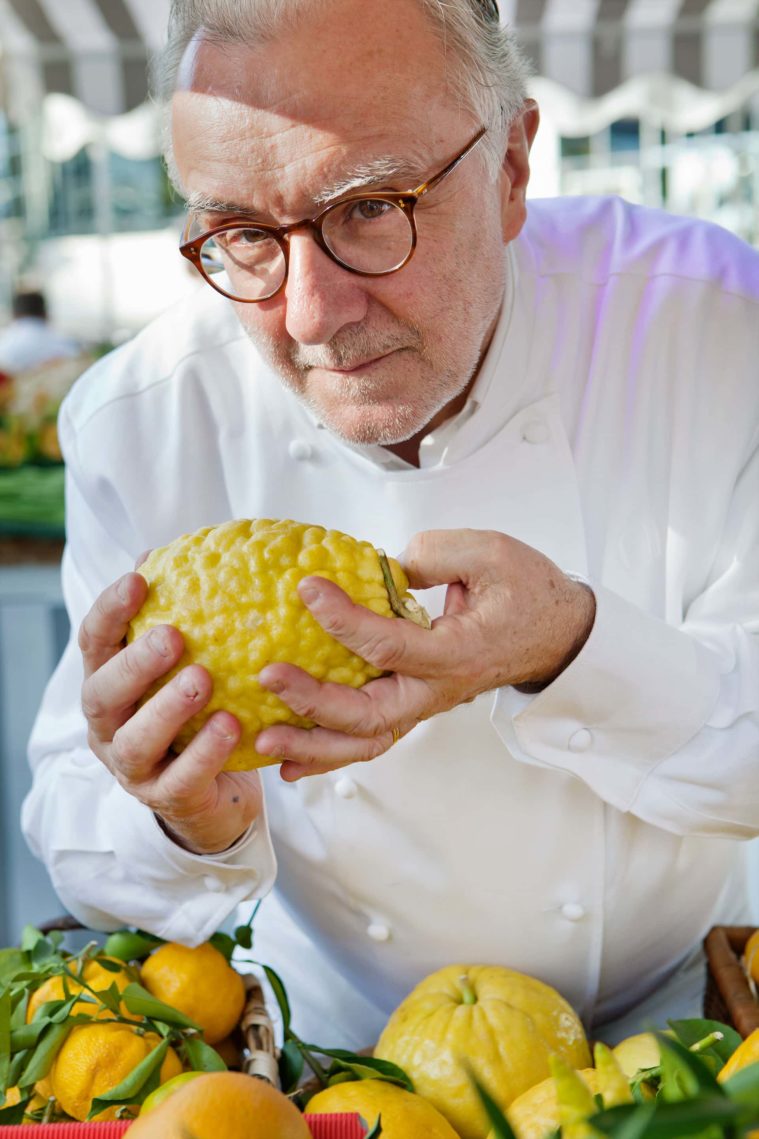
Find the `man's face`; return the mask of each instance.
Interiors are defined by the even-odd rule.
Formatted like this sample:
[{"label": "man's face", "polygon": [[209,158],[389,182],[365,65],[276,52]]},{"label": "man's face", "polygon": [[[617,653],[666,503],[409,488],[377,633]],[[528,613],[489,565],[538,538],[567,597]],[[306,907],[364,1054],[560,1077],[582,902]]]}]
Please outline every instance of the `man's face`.
[{"label": "man's face", "polygon": [[[335,0],[322,18],[304,18],[296,33],[260,47],[217,46],[197,38],[186,54],[171,111],[175,159],[185,194],[232,208],[199,211],[204,230],[242,213],[265,222],[281,224],[312,216],[347,189],[411,189],[441,169],[471,139],[480,125],[446,88],[446,56],[426,16],[411,0],[385,0],[369,20],[363,0]],[[332,432],[352,442],[393,444],[410,438],[441,417],[472,380],[497,318],[504,291],[504,242],[521,227],[524,195],[505,167],[495,182],[486,173],[481,145],[416,207],[418,245],[412,260],[400,272],[381,278],[360,277],[333,263],[305,228],[289,235],[289,275],[284,290],[266,302],[235,305],[242,325],[285,382]]]}]

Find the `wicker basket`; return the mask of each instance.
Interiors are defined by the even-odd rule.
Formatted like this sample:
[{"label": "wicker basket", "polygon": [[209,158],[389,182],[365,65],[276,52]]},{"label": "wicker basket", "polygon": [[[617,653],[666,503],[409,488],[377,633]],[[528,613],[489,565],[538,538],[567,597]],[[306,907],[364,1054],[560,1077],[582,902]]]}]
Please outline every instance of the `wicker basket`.
[{"label": "wicker basket", "polygon": [[707,961],[707,981],[704,996],[704,1016],[732,1025],[744,1039],[759,1027],[759,1004],[750,986],[740,960],[749,937],[755,932],[755,927],[745,926],[714,926],[703,942]]}]

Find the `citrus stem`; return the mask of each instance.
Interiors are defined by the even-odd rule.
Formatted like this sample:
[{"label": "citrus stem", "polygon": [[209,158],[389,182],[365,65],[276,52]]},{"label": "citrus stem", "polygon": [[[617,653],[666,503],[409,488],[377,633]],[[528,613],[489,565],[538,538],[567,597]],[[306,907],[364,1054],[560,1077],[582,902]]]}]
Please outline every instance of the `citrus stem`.
[{"label": "citrus stem", "polygon": [[386,553],[378,548],[377,552],[391,610],[399,617],[410,620],[421,627],[428,629],[432,626],[429,616],[424,608],[415,600],[411,598],[404,599],[399,595],[389,564]]},{"label": "citrus stem", "polygon": [[463,974],[458,978],[458,982],[463,998],[462,1003],[466,1005],[473,1005],[477,1003],[477,997],[471,985],[469,978],[467,974]]},{"label": "citrus stem", "polygon": [[713,1031],[703,1038],[691,1045],[688,1050],[697,1054],[707,1049],[724,1038],[724,1034],[719,1031]]}]

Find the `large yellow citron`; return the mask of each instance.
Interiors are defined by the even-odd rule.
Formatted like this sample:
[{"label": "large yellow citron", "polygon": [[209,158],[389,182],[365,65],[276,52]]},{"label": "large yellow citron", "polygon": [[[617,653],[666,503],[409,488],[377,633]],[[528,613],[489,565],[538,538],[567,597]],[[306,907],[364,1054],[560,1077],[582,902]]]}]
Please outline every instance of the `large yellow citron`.
[{"label": "large yellow citron", "polygon": [[374,1054],[400,1065],[411,1078],[418,1093],[431,1101],[464,1139],[484,1139],[489,1128],[469,1075],[474,1072],[504,1110],[519,1094],[550,1074],[548,1056],[556,1052],[575,1068],[590,1067],[591,1059],[583,1027],[572,1007],[555,989],[536,979],[504,967],[450,965],[428,976],[415,988],[392,1015],[379,1040]]},{"label": "large yellow citron", "polygon": [[[161,623],[176,626],[184,636],[185,650],[179,664],[149,690],[146,699],[188,663],[202,663],[209,671],[215,684],[209,704],[186,724],[173,744],[178,751],[187,745],[211,713],[222,708],[236,715],[242,726],[242,738],[225,767],[229,770],[245,770],[279,761],[255,752],[255,736],[267,725],[284,722],[310,728],[311,721],[295,715],[278,697],[259,686],[257,676],[266,664],[281,661],[298,665],[320,680],[360,687],[381,672],[348,650],[322,629],[299,598],[296,587],[301,578],[314,573],[338,583],[356,602],[388,618],[394,615],[377,549],[370,544],[334,530],[288,520],[236,520],[180,537],[165,547],[153,550],[138,570],[150,584],[146,600],[127,632],[130,640]],[[393,585],[410,610],[401,614],[427,624],[407,590],[408,580],[397,562],[388,558]]]},{"label": "large yellow citron", "polygon": [[359,1113],[370,1126],[381,1116],[381,1139],[458,1139],[457,1134],[442,1114],[425,1098],[382,1080],[369,1079],[341,1083],[327,1088],[309,1099],[306,1109],[308,1115],[336,1113]]},{"label": "large yellow citron", "polygon": [[[86,1121],[93,1100],[118,1086],[161,1042],[155,1033],[139,1033],[136,1027],[126,1024],[93,1020],[90,1024],[74,1025],[57,1054],[49,1075],[53,1094],[64,1111],[75,1120]],[[183,1071],[181,1061],[170,1047],[160,1068],[159,1082],[162,1083]],[[93,1118],[99,1120],[115,1119],[120,1109],[117,1105],[103,1110]]]},{"label": "large yellow citron", "polygon": [[201,1027],[206,1042],[213,1045],[227,1037],[240,1020],[245,1002],[245,990],[243,978],[214,946],[206,942],[194,948],[171,942],[160,946],[143,962],[141,978],[143,986],[158,999],[181,1011]]},{"label": "large yellow citron", "polygon": [[147,1114],[140,1116],[127,1132],[129,1139],[311,1139],[311,1133],[302,1115],[288,1098],[263,1080],[233,1072],[206,1073],[187,1083]]}]

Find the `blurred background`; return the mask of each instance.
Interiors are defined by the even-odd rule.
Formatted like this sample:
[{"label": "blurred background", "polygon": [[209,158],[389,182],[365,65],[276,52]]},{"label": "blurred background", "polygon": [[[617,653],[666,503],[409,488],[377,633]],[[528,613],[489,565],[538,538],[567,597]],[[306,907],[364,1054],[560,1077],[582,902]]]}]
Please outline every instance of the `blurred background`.
[{"label": "blurred background", "polygon": [[[18,828],[19,806],[29,782],[24,749],[39,699],[69,633],[59,587],[59,565],[64,537],[63,476],[55,428],[56,410],[65,392],[91,360],[126,339],[200,281],[177,252],[183,209],[168,182],[161,160],[162,113],[148,96],[148,63],[162,42],[169,0],[0,0],[0,770],[3,792],[0,803],[0,946],[17,940],[23,923],[53,917],[61,910],[42,868],[27,852]],[[532,93],[542,108],[542,125],[533,154],[532,196],[617,193],[632,201],[712,220],[759,246],[759,0],[499,0],[503,21],[513,24],[534,68]],[[13,319],[13,297],[20,291],[44,297],[46,314],[34,309]]]}]

